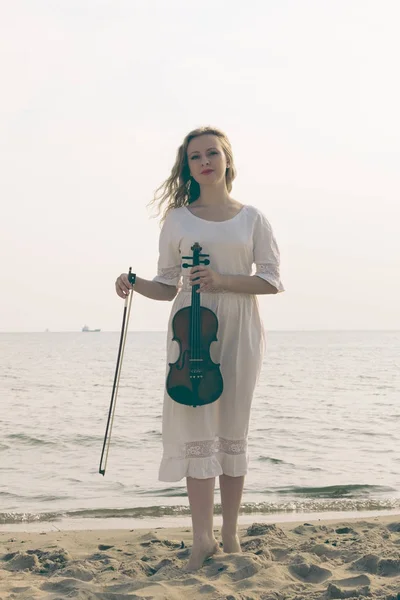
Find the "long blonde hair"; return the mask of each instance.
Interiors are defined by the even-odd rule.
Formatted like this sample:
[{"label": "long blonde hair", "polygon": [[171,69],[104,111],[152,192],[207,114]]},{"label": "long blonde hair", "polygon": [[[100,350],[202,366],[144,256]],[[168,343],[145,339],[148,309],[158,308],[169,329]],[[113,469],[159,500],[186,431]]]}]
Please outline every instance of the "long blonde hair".
[{"label": "long blonde hair", "polygon": [[175,163],[168,178],[156,189],[153,200],[148,205],[156,204],[158,210],[157,217],[163,209],[161,224],[170,209],[188,205],[198,199],[200,192],[200,185],[191,177],[187,155],[187,149],[190,142],[193,138],[203,135],[209,134],[217,136],[225,153],[227,161],[230,166],[226,170],[225,178],[228,192],[232,191],[232,183],[236,176],[236,170],[234,165],[231,145],[225,133],[216,128],[208,126],[203,126],[192,131],[186,135],[182,144],[178,149]]}]

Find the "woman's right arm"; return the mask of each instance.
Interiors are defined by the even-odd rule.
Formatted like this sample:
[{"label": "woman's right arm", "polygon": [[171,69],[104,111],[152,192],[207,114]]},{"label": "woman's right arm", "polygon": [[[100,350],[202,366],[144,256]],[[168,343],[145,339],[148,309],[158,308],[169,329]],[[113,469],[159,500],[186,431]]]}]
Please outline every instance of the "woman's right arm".
[{"label": "woman's right arm", "polygon": [[134,286],[129,282],[127,273],[122,273],[115,282],[116,292],[121,298],[125,299],[129,294],[129,293],[132,288],[138,293],[153,300],[166,301],[172,301],[176,295],[178,290],[175,285],[169,285],[155,281],[148,280],[137,277]]},{"label": "woman's right arm", "polygon": [[[157,268],[157,276],[152,280],[147,280],[136,277],[136,281],[133,287],[135,291],[142,295],[151,299],[162,301],[172,301],[175,297],[178,291],[178,286],[180,281],[181,263],[181,259],[179,247],[179,234],[175,231],[176,227],[173,210],[167,214],[160,233],[159,244],[159,256]],[[128,274],[124,273],[118,277],[116,284],[116,290],[118,295],[124,299],[129,295],[129,291],[133,288],[128,279]]]}]

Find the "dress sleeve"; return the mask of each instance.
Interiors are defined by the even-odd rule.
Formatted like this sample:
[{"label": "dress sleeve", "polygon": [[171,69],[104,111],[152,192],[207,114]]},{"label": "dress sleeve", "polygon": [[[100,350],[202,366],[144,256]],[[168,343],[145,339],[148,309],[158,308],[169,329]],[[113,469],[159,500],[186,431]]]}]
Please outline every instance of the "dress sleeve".
[{"label": "dress sleeve", "polygon": [[285,290],[280,278],[280,252],[270,224],[263,214],[259,211],[256,221],[253,234],[253,261],[256,266],[256,270],[255,275],[265,280],[276,288],[279,293]]},{"label": "dress sleeve", "polygon": [[179,246],[179,240],[177,235],[175,235],[175,231],[173,215],[169,212],[165,219],[160,233],[159,242],[159,254],[157,272],[157,276],[152,279],[154,281],[174,286],[179,286],[181,278],[181,258]]}]

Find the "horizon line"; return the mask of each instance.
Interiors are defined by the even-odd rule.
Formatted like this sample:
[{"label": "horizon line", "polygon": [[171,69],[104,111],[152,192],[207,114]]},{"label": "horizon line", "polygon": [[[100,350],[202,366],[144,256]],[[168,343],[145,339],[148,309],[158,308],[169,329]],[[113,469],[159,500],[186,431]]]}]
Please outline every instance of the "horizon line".
[{"label": "horizon line", "polygon": [[[264,328],[264,331],[277,333],[300,332],[344,332],[342,331],[351,332],[373,332],[371,331],[380,332],[400,332],[400,329],[396,328],[355,328],[357,329],[349,328],[320,328],[298,329],[278,329]],[[120,330],[103,330],[99,329],[98,331],[82,331],[81,329],[55,330],[42,330],[0,330],[0,334],[3,333],[7,334],[8,333],[120,333]],[[167,333],[169,330],[139,330],[131,329],[131,333]]]}]

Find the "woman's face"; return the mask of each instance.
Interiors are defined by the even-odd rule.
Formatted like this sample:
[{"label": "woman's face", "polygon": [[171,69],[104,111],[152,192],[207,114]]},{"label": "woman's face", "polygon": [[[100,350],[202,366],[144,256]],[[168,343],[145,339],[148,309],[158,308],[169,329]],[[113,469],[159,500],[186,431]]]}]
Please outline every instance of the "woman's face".
[{"label": "woman's face", "polygon": [[209,134],[204,134],[191,140],[188,146],[187,153],[190,172],[194,179],[201,185],[205,185],[215,183],[225,178],[227,163],[225,154],[217,136]]}]

